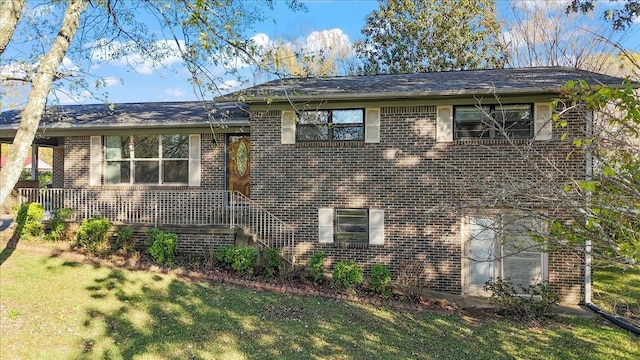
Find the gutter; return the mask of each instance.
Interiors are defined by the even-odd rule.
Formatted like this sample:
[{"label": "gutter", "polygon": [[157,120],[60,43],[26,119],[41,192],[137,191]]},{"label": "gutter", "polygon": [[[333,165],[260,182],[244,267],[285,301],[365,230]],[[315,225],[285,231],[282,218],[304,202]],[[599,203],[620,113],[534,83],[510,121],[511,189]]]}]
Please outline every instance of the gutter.
[{"label": "gutter", "polygon": [[[273,89],[267,89],[260,91],[261,95],[244,94],[243,102],[248,104],[266,102],[277,102],[293,100],[298,101],[360,100],[378,100],[401,99],[414,99],[434,97],[464,96],[479,95],[504,95],[502,94],[514,95],[557,94],[561,91],[559,87],[521,88],[493,88],[427,91],[393,92],[340,93],[311,93],[303,95],[296,95],[296,91],[295,87],[284,89],[280,86]],[[237,97],[224,96],[214,98],[214,101],[223,102],[238,101]],[[291,90],[291,95],[286,94],[287,90]],[[340,91],[340,89],[336,89],[333,91]],[[281,94],[285,91],[285,95]]]},{"label": "gutter", "polygon": [[[620,318],[605,312],[596,305],[592,303],[592,240],[585,240],[585,259],[584,292],[584,300],[585,306],[607,320],[619,327],[631,332],[637,336],[640,336],[640,328],[627,322]],[[590,151],[586,151],[585,162],[586,167],[585,172],[585,178],[587,181],[592,180],[593,174],[593,156]],[[590,135],[592,131],[593,111],[587,113],[587,119],[586,132]]]},{"label": "gutter", "polygon": [[[584,281],[584,301],[586,305],[591,304],[592,298],[592,241],[589,239],[585,239],[585,258]],[[591,151],[586,151],[585,162],[585,180],[591,181],[593,177],[593,156]],[[589,110],[586,114],[586,129],[587,136],[591,136],[593,129],[593,110]],[[589,193],[587,193],[587,202],[590,202]]]},{"label": "gutter", "polygon": [[[212,126],[221,133],[228,132],[225,128],[247,127],[251,126],[248,120],[239,120],[231,121],[227,120],[219,123],[225,127],[219,127],[215,124],[208,122],[199,122],[141,123],[90,124],[92,123],[80,124],[70,124],[66,126],[62,124],[41,124],[38,128],[39,134],[43,133],[50,137],[57,136],[82,135],[95,133],[95,131],[105,131],[110,133],[119,132],[126,130],[144,131],[148,130],[173,129],[178,129],[185,130],[199,128],[209,128]],[[15,135],[19,127],[19,123],[14,126],[0,127],[0,137],[11,137]]]}]

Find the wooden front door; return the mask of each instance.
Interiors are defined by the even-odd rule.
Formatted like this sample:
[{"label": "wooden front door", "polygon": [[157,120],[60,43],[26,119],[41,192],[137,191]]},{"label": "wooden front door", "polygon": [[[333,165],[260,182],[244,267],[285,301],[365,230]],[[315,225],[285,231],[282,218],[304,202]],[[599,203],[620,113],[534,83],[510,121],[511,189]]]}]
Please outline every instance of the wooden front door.
[{"label": "wooden front door", "polygon": [[228,191],[237,191],[248,197],[250,196],[250,174],[251,170],[250,153],[250,137],[247,133],[240,135],[229,135],[227,139],[228,149],[227,153],[228,159]]}]

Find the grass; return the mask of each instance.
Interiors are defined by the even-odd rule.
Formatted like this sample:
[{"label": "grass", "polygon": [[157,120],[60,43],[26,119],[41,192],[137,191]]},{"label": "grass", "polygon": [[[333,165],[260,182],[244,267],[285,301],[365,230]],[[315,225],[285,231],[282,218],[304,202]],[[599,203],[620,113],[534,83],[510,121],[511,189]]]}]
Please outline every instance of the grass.
[{"label": "grass", "polygon": [[596,266],[593,270],[593,281],[594,297],[593,302],[607,312],[618,315],[631,321],[640,327],[640,264],[636,266],[625,268],[610,266]]},{"label": "grass", "polygon": [[497,319],[478,319],[394,311],[370,306],[315,297],[303,297],[256,291],[234,286],[186,282],[170,275],[141,271],[131,271],[82,263],[63,256],[48,255],[17,249],[0,260],[0,353],[3,359],[345,359],[510,359],[517,358],[540,359],[640,359],[640,341],[635,337],[595,319],[566,316],[543,327],[528,327]]}]

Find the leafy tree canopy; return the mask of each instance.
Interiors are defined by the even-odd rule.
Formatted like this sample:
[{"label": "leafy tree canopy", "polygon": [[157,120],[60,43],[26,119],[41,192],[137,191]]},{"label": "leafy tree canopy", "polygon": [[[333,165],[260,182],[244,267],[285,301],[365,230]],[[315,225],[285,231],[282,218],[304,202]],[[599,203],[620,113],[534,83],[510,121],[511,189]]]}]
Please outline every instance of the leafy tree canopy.
[{"label": "leafy tree canopy", "polygon": [[[612,22],[614,30],[625,30],[635,20],[640,16],[640,1],[636,0],[609,0],[613,3],[622,3],[619,7],[611,8],[604,11],[603,16],[606,20]],[[567,12],[579,12],[586,13],[594,11],[596,1],[592,0],[572,0],[570,4],[566,7]]]},{"label": "leafy tree canopy", "polygon": [[359,72],[368,74],[389,73],[402,73],[503,67],[505,63],[505,47],[499,39],[500,25],[495,16],[495,3],[491,0],[379,0],[379,9],[368,16],[365,26],[361,31],[366,39],[355,44],[356,55],[363,63]]}]

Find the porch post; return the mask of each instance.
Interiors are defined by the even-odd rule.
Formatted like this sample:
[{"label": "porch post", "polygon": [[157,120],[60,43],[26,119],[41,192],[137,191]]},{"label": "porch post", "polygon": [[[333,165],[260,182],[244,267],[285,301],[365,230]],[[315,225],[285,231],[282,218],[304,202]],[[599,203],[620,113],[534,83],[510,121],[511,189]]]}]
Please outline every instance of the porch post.
[{"label": "porch post", "polygon": [[38,172],[37,174],[38,166],[38,146],[34,144],[33,144],[31,148],[32,148],[31,163],[31,180],[34,181],[38,180]]}]

